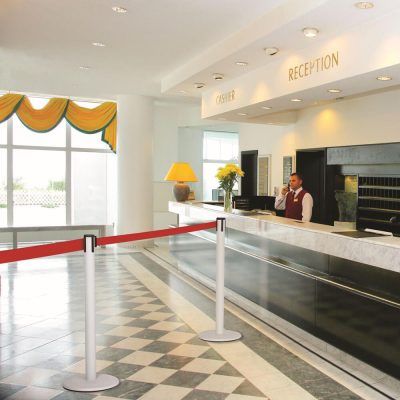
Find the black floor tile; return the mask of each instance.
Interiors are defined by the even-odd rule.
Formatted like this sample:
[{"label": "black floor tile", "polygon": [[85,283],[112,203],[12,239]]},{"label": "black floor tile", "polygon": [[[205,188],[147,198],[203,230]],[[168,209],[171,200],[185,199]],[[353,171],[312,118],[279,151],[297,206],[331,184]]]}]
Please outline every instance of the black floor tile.
[{"label": "black floor tile", "polygon": [[107,367],[100,371],[98,372],[101,373],[108,374],[116,377],[120,379],[120,380],[125,379],[129,377],[144,367],[140,365],[131,364],[115,362],[111,365]]},{"label": "black floor tile", "polygon": [[185,396],[182,400],[224,400],[228,395],[229,394],[223,393],[214,392],[198,390],[194,390]]},{"label": "black floor tile", "polygon": [[264,397],[264,394],[251,383],[247,380],[246,380],[240,384],[233,392],[234,394],[238,394],[250,396],[255,396]]},{"label": "black floor tile", "polygon": [[179,370],[180,369],[194,359],[195,358],[189,357],[180,356],[172,355],[165,355],[150,365],[156,367],[170,368]]},{"label": "black floor tile", "polygon": [[177,343],[165,342],[156,341],[142,348],[141,351],[147,351],[161,353],[168,353],[180,345],[180,344]]},{"label": "black floor tile", "polygon": [[104,348],[96,353],[96,358],[99,360],[118,361],[123,358],[132,353],[132,350],[123,349],[115,348]]},{"label": "black floor tile", "polygon": [[9,396],[10,396],[15,393],[24,388],[24,386],[18,385],[14,385],[2,383],[0,383],[0,399],[4,399]]},{"label": "black floor tile", "polygon": [[125,399],[135,399],[135,400],[139,398],[154,387],[157,385],[148,383],[138,382],[127,380],[121,382],[117,387],[108,390],[104,395],[111,397],[121,397]]},{"label": "black floor tile", "polygon": [[172,375],[164,381],[163,380],[162,384],[167,385],[194,388],[202,382],[211,375],[207,374],[185,371],[178,371]]},{"label": "black floor tile", "polygon": [[133,335],[131,337],[141,338],[143,339],[156,340],[169,333],[169,331],[147,329],[144,330]]}]

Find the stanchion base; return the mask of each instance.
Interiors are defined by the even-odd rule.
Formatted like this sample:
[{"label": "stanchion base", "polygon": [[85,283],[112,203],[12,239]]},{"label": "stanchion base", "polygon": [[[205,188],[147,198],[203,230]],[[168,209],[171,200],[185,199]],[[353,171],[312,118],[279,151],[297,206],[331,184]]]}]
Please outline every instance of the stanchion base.
[{"label": "stanchion base", "polygon": [[63,384],[64,388],[72,391],[83,392],[87,392],[100,391],[112,388],[119,384],[119,379],[113,376],[105,374],[98,374],[95,380],[91,381],[86,380],[86,378],[81,376],[73,376],[66,379]]},{"label": "stanchion base", "polygon": [[218,342],[223,342],[234,341],[239,339],[242,337],[241,333],[234,331],[228,330],[224,330],[222,334],[219,334],[215,331],[207,331],[200,333],[199,338],[205,341]]}]

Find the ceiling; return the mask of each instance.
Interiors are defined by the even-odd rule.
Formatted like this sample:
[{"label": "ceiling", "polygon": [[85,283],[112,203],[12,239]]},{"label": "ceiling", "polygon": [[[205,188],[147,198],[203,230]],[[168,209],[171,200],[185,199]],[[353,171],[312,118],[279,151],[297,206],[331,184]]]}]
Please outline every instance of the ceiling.
[{"label": "ceiling", "polygon": [[[249,24],[286,0],[73,0],[64,1],[43,0],[0,0],[0,90],[105,99],[114,98],[119,94],[134,93],[159,97],[161,93],[161,80],[185,63],[217,42],[221,41]],[[112,6],[120,6],[129,10],[125,15],[112,12]],[[107,47],[94,47],[91,42],[103,42]],[[91,69],[80,69],[81,65]]]},{"label": "ceiling", "polygon": [[[227,81],[249,73],[314,45],[316,41],[332,37],[355,26],[367,26],[371,21],[384,16],[400,7],[400,0],[374,0],[375,7],[369,10],[360,10],[353,6],[356,0],[86,0],[56,1],[52,0],[0,0],[0,90],[91,99],[115,99],[120,94],[140,94],[168,100],[199,103],[203,91],[215,87],[220,83],[211,78],[213,73],[222,73]],[[271,112],[261,109],[259,104],[241,109],[247,116],[243,118],[237,115],[238,110],[219,117],[231,121],[273,123],[286,120],[289,124],[295,120],[295,110],[336,100],[322,86],[302,94],[305,102],[288,105],[288,98],[276,98]],[[351,94],[380,90],[381,86],[373,79],[371,86],[366,86],[362,76],[353,81],[341,82],[355,88]],[[307,26],[319,27],[320,33],[316,39],[306,39],[300,30]],[[265,54],[264,47],[276,46],[281,51],[272,57]],[[111,10],[113,6],[125,7],[129,12],[120,15]],[[205,88],[199,90],[194,87],[195,82],[206,83]],[[287,114],[274,120],[273,114],[279,111]],[[92,42],[103,42],[106,47],[94,47]],[[235,61],[246,61],[248,66],[237,66]],[[398,85],[398,79],[390,84]],[[400,76],[400,71],[392,71]]]}]

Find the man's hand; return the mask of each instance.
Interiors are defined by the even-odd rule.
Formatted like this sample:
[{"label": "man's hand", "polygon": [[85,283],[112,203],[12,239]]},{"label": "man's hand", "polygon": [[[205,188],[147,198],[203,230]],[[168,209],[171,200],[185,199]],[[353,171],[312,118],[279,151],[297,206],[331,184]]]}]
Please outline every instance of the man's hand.
[{"label": "man's hand", "polygon": [[288,186],[284,186],[283,188],[282,186],[281,193],[284,197],[289,191],[289,190]]}]

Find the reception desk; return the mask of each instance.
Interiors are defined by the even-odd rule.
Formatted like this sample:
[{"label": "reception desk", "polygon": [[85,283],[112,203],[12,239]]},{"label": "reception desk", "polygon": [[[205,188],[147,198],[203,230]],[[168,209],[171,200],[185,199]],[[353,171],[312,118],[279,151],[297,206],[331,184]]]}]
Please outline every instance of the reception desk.
[{"label": "reception desk", "polygon": [[[277,316],[316,337],[400,379],[400,238],[381,236],[358,238],[343,236],[340,232],[346,230],[330,226],[296,221],[269,215],[248,212],[224,213],[222,208],[198,203],[185,203],[169,202],[169,211],[178,215],[180,226],[213,220],[218,217],[225,217],[227,221],[226,248],[226,287],[241,298]],[[215,276],[215,229],[186,235],[179,235],[170,239],[170,249],[182,269],[196,276],[212,280]]]}]

